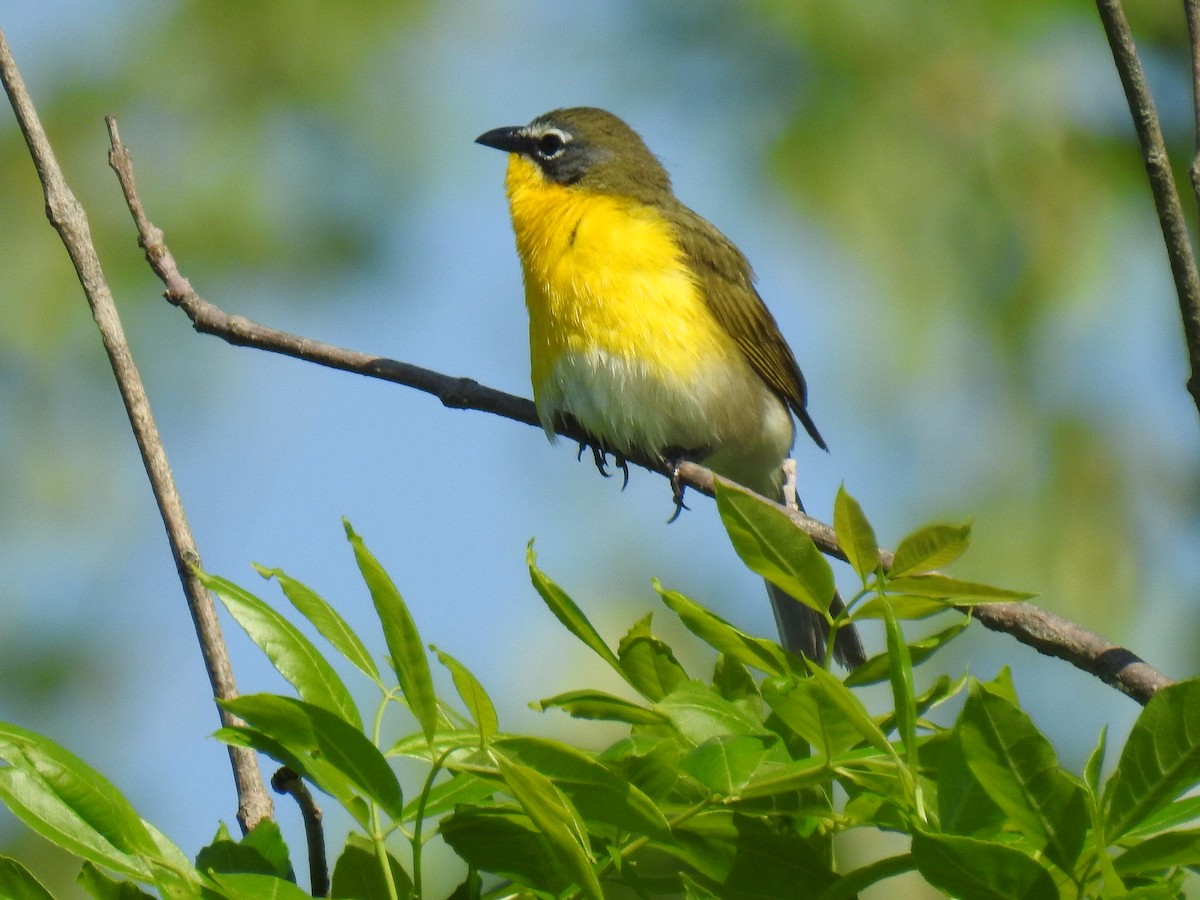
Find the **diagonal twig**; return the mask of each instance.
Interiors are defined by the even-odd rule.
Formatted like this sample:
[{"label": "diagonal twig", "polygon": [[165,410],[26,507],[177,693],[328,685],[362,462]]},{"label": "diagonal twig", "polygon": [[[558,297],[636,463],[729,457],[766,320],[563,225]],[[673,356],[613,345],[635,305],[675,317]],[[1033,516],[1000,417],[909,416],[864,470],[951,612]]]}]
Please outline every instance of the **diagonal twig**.
[{"label": "diagonal twig", "polygon": [[[113,299],[93,243],[86,214],[67,183],[24,84],[2,31],[0,31],[0,75],[35,165],[45,196],[47,217],[65,245],[86,296],[111,365],[167,534],[200,644],[214,695],[225,700],[236,696],[236,685],[211,596],[200,584],[193,568],[199,565],[199,557],[141,379],[135,364]],[[264,786],[253,751],[229,747],[239,801],[238,819],[245,830],[272,814],[272,801]],[[223,724],[233,724],[230,715],[220,710]]]},{"label": "diagonal twig", "polygon": [[[1097,0],[1097,7],[1124,91],[1142,151],[1142,155],[1162,232],[1176,290],[1189,357],[1190,371],[1187,387],[1200,411],[1200,277],[1156,110],[1122,5],[1120,0]],[[1195,0],[1188,0],[1188,16],[1193,42],[1197,41]],[[1199,185],[1200,171],[1194,164],[1192,175],[1194,185]],[[1200,79],[1200,72],[1194,71],[1194,79]]]},{"label": "diagonal twig", "polygon": [[[329,367],[404,385],[436,396],[446,406],[487,412],[540,428],[533,402],[483,385],[471,379],[454,377],[410,364],[326,344],[269,327],[240,316],[230,315],[199,296],[179,271],[160,230],[148,220],[133,180],[131,159],[113,129],[113,164],[139,232],[139,239],[150,265],[166,287],[165,298],[185,312],[196,330],[234,344],[290,356]],[[1095,676],[1142,703],[1170,680],[1129,651],[1073,623],[1025,603],[974,606],[970,613],[989,629],[1003,632],[1047,655],[1058,657]],[[778,505],[827,554],[844,559],[831,527],[801,513]],[[685,462],[678,467],[678,478],[692,488],[711,495],[715,475],[702,465]],[[628,460],[648,470],[670,476],[670,468],[660,461],[632,457]],[[586,443],[588,436],[570,423],[563,423],[558,434]],[[885,566],[891,565],[891,553],[881,550]]]}]

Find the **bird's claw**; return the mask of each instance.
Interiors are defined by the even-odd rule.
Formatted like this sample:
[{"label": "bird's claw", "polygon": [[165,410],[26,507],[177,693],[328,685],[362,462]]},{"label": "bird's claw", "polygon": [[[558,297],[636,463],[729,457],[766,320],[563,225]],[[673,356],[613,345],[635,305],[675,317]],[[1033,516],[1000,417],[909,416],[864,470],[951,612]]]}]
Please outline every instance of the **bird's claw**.
[{"label": "bird's claw", "polygon": [[627,460],[619,453],[608,450],[598,443],[580,442],[577,460],[581,460],[586,449],[590,449],[593,457],[593,461],[600,474],[605,477],[611,477],[612,473],[608,471],[608,457],[611,453],[613,460],[613,465],[623,473],[622,491],[626,488],[629,482],[629,468]]},{"label": "bird's claw", "polygon": [[689,509],[684,502],[684,494],[686,486],[682,481],[680,477],[680,462],[675,462],[671,468],[670,481],[672,489],[673,500],[675,508],[667,523],[670,524],[677,520],[683,511]]}]

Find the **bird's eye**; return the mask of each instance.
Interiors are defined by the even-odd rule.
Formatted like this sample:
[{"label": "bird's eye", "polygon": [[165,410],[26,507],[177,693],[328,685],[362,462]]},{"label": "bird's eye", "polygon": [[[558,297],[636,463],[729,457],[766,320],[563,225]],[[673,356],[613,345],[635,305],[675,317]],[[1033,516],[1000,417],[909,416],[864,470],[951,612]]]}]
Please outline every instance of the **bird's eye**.
[{"label": "bird's eye", "polygon": [[549,131],[539,138],[536,146],[538,155],[544,159],[553,159],[563,152],[566,142],[565,138],[559,131]]}]

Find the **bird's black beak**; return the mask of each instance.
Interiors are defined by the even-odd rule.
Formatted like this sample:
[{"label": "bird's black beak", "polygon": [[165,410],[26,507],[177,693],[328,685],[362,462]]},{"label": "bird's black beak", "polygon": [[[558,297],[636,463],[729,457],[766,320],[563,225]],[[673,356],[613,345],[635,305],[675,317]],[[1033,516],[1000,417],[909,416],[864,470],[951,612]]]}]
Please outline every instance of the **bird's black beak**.
[{"label": "bird's black beak", "polygon": [[489,147],[512,153],[522,152],[528,148],[528,137],[525,133],[525,126],[509,126],[494,129],[486,132],[475,139],[476,143]]}]

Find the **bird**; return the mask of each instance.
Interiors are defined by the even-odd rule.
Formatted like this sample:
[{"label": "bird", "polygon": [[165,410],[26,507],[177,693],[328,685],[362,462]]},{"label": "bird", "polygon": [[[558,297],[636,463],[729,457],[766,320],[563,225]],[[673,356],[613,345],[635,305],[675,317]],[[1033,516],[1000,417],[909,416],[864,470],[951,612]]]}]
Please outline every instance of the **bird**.
[{"label": "bird", "polygon": [[[552,442],[563,422],[574,422],[587,434],[600,471],[609,452],[624,466],[626,457],[653,459],[669,467],[688,459],[765,496],[782,500],[783,471],[795,439],[793,415],[819,449],[828,449],[807,409],[807,385],[792,351],[756,289],[750,262],[731,240],[676,198],[668,172],[634,129],[616,115],[593,106],[555,109],[523,125],[494,128],[476,138],[476,143],[508,153],[505,187],[523,277],[529,324],[531,378],[538,418]],[[830,624],[822,614],[767,583],[783,647],[823,663]],[[862,643],[852,624],[838,628],[833,657],[851,668],[866,660]],[[835,595],[830,612],[840,614],[843,601]],[[677,514],[683,501],[676,483]]]}]

